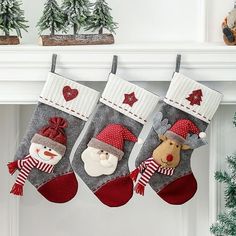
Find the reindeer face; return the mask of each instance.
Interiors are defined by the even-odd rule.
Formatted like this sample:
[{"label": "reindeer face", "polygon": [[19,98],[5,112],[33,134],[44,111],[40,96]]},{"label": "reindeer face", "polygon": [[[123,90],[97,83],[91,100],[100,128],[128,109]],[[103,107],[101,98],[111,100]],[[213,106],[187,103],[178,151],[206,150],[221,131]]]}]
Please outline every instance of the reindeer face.
[{"label": "reindeer face", "polygon": [[153,158],[156,163],[164,167],[169,167],[173,168],[177,167],[180,161],[180,151],[181,149],[184,150],[190,149],[190,147],[186,145],[182,145],[178,143],[177,142],[167,138],[166,136],[162,135],[159,136],[159,137],[162,142],[154,151],[153,154]]}]

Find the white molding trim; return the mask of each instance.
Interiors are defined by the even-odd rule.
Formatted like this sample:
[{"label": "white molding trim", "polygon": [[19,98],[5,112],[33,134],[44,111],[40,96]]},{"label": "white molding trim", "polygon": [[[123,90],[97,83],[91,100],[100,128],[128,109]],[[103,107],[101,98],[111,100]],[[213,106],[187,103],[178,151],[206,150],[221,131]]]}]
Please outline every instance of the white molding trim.
[{"label": "white molding trim", "polygon": [[[79,81],[90,82],[88,81],[102,82],[106,81],[111,68],[111,62],[114,54],[119,55],[118,75],[130,81],[145,82],[143,81],[160,82],[170,82],[175,66],[176,53],[182,53],[181,73],[200,82],[234,82],[236,77],[236,47],[230,47],[217,44],[186,44],[171,44],[157,44],[127,45],[123,44],[99,46],[67,47],[51,47],[29,46],[0,46],[0,50],[1,54],[0,61],[1,74],[0,79],[0,104],[29,104],[36,103],[37,99],[45,81],[51,64],[51,59],[52,53],[58,53],[58,60],[56,72],[66,77]],[[229,97],[223,102],[230,102]]]},{"label": "white molding trim", "polygon": [[[129,80],[136,81],[169,81],[175,65],[175,58],[177,53],[182,53],[182,63],[181,67],[183,70],[188,69],[189,76],[195,76],[196,80],[203,81],[234,81],[236,72],[236,48],[218,44],[197,43],[195,44],[171,43],[169,44],[133,44],[129,45],[123,44],[99,46],[86,46],[80,47],[70,46],[64,47],[52,47],[28,46],[24,45],[16,46],[0,46],[1,57],[0,60],[1,74],[0,81],[4,82],[15,81],[45,81],[45,76],[50,67],[52,53],[58,53],[58,58],[57,71],[66,75],[70,69],[68,76],[81,81],[106,81],[107,75],[110,71],[111,63],[113,54],[119,55],[119,65],[118,72],[123,72],[129,68]],[[213,76],[213,71],[219,71]],[[225,73],[225,68],[230,71]],[[203,3],[206,0],[202,0],[203,7],[205,6]],[[205,33],[201,33],[203,38]]]}]

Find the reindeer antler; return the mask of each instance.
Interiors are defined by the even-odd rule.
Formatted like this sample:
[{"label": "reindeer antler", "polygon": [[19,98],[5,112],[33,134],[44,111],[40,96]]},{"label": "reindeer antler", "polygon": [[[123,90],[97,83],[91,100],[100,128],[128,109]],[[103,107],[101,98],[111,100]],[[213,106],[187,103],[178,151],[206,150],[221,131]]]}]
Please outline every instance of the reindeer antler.
[{"label": "reindeer antler", "polygon": [[163,119],[163,114],[160,112],[159,112],[155,115],[153,125],[153,128],[157,134],[164,134],[171,126],[172,125],[168,124],[168,120],[167,118]]},{"label": "reindeer antler", "polygon": [[188,145],[189,146],[193,149],[195,149],[199,147],[207,144],[207,141],[205,139],[199,138],[200,137],[196,134],[194,134],[192,135],[188,134],[186,140],[184,144]]}]

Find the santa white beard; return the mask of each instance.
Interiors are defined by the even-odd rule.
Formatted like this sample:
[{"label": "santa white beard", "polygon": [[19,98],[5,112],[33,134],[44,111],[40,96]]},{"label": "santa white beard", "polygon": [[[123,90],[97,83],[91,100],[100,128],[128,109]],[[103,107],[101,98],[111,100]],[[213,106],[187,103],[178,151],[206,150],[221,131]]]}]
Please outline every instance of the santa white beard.
[{"label": "santa white beard", "polygon": [[84,163],[84,168],[88,175],[93,177],[97,177],[103,175],[108,175],[112,174],[116,170],[118,162],[118,158],[115,156],[109,153],[108,158],[109,159],[105,159],[101,160],[99,152],[101,151],[101,150],[91,147],[87,147],[89,148],[85,149],[81,156],[82,159]]}]

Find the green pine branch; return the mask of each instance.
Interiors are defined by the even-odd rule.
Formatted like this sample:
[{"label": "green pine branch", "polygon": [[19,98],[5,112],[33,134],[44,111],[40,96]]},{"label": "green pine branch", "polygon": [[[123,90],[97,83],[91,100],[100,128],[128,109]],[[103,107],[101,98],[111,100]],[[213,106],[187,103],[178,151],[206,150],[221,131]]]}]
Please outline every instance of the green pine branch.
[{"label": "green pine branch", "polygon": [[67,27],[70,26],[73,28],[74,35],[77,35],[81,27],[83,27],[89,24],[90,19],[91,9],[92,4],[88,1],[90,0],[64,0],[62,6],[65,16],[65,24]]},{"label": "green pine branch", "polygon": [[44,5],[44,9],[43,14],[39,21],[38,20],[37,26],[39,29],[39,34],[48,29],[49,30],[51,35],[55,35],[55,33],[62,30],[62,31],[66,31],[65,24],[65,16],[62,10],[59,6],[56,0],[47,0],[45,4]]},{"label": "green pine branch", "polygon": [[217,171],[215,175],[216,180],[221,183],[225,183],[225,190],[224,195],[225,199],[225,203],[226,211],[218,215],[217,221],[216,223],[212,225],[210,229],[213,234],[219,236],[236,236],[236,154],[227,157],[227,159],[228,171]]},{"label": "green pine branch", "polygon": [[97,0],[93,5],[93,13],[90,19],[89,24],[86,28],[86,30],[91,30],[93,31],[98,30],[100,35],[101,34],[103,33],[103,29],[106,29],[112,33],[115,33],[115,29],[119,28],[118,27],[118,23],[114,22],[113,18],[110,13],[110,12],[112,9],[110,8],[105,0]]},{"label": "green pine branch", "polygon": [[233,122],[233,123],[236,128],[236,111],[234,115]]},{"label": "green pine branch", "polygon": [[15,30],[18,37],[22,37],[21,30],[23,30],[27,32],[28,25],[25,23],[29,22],[25,19],[24,15],[24,11],[21,8],[22,3],[18,0],[0,0],[0,29],[4,32],[6,36],[9,36],[11,31]]}]

